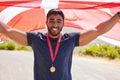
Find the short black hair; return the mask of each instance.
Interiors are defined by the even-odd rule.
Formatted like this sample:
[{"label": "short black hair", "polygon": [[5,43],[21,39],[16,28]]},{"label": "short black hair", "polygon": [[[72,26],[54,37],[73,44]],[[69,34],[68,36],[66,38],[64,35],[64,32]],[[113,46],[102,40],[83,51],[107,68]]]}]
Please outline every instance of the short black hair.
[{"label": "short black hair", "polygon": [[60,9],[56,8],[54,9],[52,9],[48,11],[47,16],[47,20],[49,16],[54,15],[61,15],[64,21],[64,14]]}]

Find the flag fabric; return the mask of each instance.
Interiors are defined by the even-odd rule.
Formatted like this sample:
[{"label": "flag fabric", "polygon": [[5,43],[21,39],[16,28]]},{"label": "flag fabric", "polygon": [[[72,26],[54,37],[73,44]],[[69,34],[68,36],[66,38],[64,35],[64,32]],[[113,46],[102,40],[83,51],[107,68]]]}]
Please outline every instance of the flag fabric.
[{"label": "flag fabric", "polygon": [[[65,26],[68,27],[76,28],[82,30],[88,30],[94,28],[99,24],[104,21],[108,20],[110,18],[116,13],[119,11],[120,11],[120,1],[118,0],[108,0],[110,1],[104,0],[105,1],[97,0],[0,0],[0,19],[13,28],[19,29],[26,32],[28,31],[32,31],[40,29],[44,29],[45,27],[46,14],[49,9],[54,8],[59,8],[64,12],[65,16]],[[108,32],[102,35],[104,36],[111,39],[118,41],[120,41],[120,20],[115,26],[115,27]],[[5,39],[7,38],[0,34],[0,39]]]}]

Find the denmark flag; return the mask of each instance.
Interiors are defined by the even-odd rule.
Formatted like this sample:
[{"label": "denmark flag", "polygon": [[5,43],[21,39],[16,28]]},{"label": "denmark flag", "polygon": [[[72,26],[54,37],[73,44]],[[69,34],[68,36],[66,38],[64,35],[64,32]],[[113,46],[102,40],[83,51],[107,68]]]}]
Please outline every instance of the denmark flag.
[{"label": "denmark flag", "polygon": [[[26,32],[28,31],[32,31],[40,29],[44,29],[46,28],[45,26],[46,14],[49,9],[54,8],[59,8],[64,12],[65,16],[65,27],[69,27],[76,28],[82,30],[88,30],[95,27],[100,23],[112,17],[116,12],[120,11],[120,1],[118,0],[113,0],[105,1],[105,0],[101,2],[101,0],[0,0],[0,20],[4,21],[6,23],[11,27],[14,28],[19,29]],[[118,22],[113,29],[106,33],[101,36],[103,36],[105,37],[119,42],[120,40],[120,22]],[[7,38],[0,34],[0,39],[5,39]]]}]

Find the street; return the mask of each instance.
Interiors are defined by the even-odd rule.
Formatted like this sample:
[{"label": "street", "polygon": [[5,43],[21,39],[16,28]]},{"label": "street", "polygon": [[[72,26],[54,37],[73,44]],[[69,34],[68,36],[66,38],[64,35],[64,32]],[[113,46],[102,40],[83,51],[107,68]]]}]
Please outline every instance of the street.
[{"label": "street", "polygon": [[[33,54],[32,52],[18,51],[7,51],[1,50],[0,53],[0,80],[33,80]],[[80,57],[74,56],[73,59],[72,72],[72,76],[73,80],[120,80],[120,65],[118,64],[112,64],[104,61],[91,59],[89,58]]]}]

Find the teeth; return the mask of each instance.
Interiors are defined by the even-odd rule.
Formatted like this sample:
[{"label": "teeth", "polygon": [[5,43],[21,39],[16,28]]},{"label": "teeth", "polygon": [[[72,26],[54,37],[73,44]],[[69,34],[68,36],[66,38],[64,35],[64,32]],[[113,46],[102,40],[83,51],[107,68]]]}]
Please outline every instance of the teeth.
[{"label": "teeth", "polygon": [[58,28],[53,28],[54,31],[58,30],[56,29]]}]

